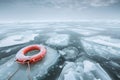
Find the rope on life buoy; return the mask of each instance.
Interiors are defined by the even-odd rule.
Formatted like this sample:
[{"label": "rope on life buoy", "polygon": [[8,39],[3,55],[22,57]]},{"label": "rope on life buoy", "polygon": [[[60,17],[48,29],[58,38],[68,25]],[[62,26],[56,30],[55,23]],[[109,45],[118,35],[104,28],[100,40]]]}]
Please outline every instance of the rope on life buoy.
[{"label": "rope on life buoy", "polygon": [[32,80],[31,73],[31,69],[29,61],[27,63],[28,67],[27,68],[27,74],[28,80]]}]

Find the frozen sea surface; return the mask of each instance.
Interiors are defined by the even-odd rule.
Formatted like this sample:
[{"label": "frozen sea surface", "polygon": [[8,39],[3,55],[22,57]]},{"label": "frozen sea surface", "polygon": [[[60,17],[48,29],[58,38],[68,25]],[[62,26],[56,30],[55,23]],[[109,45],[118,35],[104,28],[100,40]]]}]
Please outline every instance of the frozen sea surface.
[{"label": "frozen sea surface", "polygon": [[[18,80],[18,78],[22,79],[23,80],[29,80],[28,77],[26,70],[27,72],[27,65],[22,65],[15,62],[14,61],[16,53],[21,49],[26,46],[33,44],[40,44],[44,45],[47,49],[47,54],[43,60],[36,63],[30,65],[31,69],[30,75],[33,80],[120,80],[120,23],[109,22],[36,22],[38,23],[33,22],[35,23],[8,23],[0,24],[0,76],[0,80],[9,80],[8,78],[14,73],[15,73],[11,78],[11,80]],[[28,53],[32,55],[36,53],[36,51],[35,51]],[[15,70],[19,69],[17,72]]]}]

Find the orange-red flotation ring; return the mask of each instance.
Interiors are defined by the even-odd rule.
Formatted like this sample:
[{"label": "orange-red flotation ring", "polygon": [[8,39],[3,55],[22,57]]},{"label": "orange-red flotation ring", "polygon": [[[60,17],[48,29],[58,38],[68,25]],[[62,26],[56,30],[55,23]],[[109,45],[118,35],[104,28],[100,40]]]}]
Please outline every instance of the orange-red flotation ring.
[{"label": "orange-red flotation ring", "polygon": [[[18,51],[18,53],[16,55],[16,61],[19,63],[24,64],[28,62],[30,63],[34,63],[38,61],[43,59],[43,56],[44,58],[47,51],[45,47],[41,45],[31,45],[26,47],[25,47]],[[31,50],[40,50],[40,52],[39,53],[32,56],[25,56],[25,53],[26,55],[29,51],[33,51]]]}]

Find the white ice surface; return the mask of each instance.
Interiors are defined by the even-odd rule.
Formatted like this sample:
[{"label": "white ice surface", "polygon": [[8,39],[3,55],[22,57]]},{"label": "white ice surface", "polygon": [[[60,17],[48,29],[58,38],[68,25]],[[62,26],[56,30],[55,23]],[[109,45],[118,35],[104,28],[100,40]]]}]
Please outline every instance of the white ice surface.
[{"label": "white ice surface", "polygon": [[0,41],[0,47],[4,47],[13,45],[25,43],[31,41],[29,40],[34,40],[34,36],[35,37],[39,34],[28,34],[20,35],[22,34],[18,35],[15,35],[9,36],[1,40]]},{"label": "white ice surface", "polygon": [[51,34],[51,36],[46,42],[46,44],[54,46],[67,46],[69,43],[69,35],[65,34],[55,34],[52,36]]},{"label": "white ice surface", "polygon": [[84,72],[89,72],[95,69],[93,66],[95,65],[89,61],[85,61],[83,62],[84,66]]},{"label": "white ice surface", "polygon": [[68,73],[64,75],[64,80],[76,80],[74,75],[72,71],[69,71]]},{"label": "white ice surface", "polygon": [[84,29],[88,29],[98,31],[104,31],[105,29],[106,28],[94,27],[84,27]]},{"label": "white ice surface", "polygon": [[66,47],[68,48],[64,48],[64,49],[59,51],[60,54],[67,60],[71,59],[75,59],[78,55],[79,52],[77,48],[73,47]]},{"label": "white ice surface", "polygon": [[85,51],[86,51],[89,56],[100,57],[107,59],[116,58],[116,59],[120,57],[120,50],[119,52],[120,44],[119,40],[120,42],[120,40],[116,39],[111,39],[110,37],[98,36],[97,37],[83,38],[81,41]]},{"label": "white ice surface", "polygon": [[98,31],[90,30],[80,28],[82,29],[75,29],[71,28],[70,30],[79,34],[83,35],[84,36],[88,36],[93,35],[99,33]]}]

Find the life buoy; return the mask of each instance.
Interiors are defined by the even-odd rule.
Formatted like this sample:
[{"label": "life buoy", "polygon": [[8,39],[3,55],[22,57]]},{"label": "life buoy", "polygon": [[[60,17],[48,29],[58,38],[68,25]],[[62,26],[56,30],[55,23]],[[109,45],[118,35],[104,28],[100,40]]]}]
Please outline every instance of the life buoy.
[{"label": "life buoy", "polygon": [[[44,58],[47,51],[45,47],[41,45],[31,45],[26,47],[25,47],[18,51],[18,53],[16,55],[16,61],[19,63],[24,64],[28,62],[30,63],[34,63],[38,61],[43,59],[43,56]],[[25,53],[26,55],[29,51],[33,51],[31,50],[40,50],[40,52],[39,53],[32,56],[25,56]]]}]

